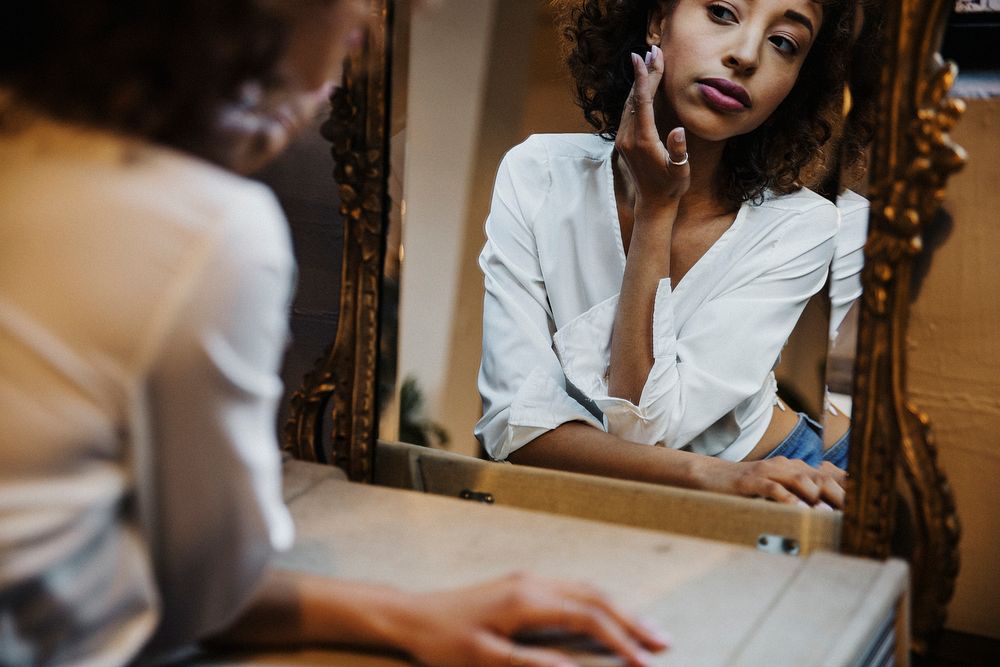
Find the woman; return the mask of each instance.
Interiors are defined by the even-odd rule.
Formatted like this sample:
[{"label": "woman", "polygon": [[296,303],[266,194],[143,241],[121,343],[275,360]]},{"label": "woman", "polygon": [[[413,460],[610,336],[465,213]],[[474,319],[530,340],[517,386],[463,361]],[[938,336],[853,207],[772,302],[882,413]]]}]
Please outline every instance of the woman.
[{"label": "woman", "polygon": [[495,459],[814,505],[842,505],[845,458],[843,447],[826,451],[814,426],[778,401],[773,373],[781,349],[809,298],[825,285],[839,223],[836,207],[801,186],[800,173],[831,136],[827,116],[840,99],[852,24],[851,1],[759,0],[752,2],[693,0],[584,1],[575,3],[565,30],[571,41],[570,65],[577,82],[580,105],[599,135],[536,135],[509,153],[499,171],[481,264],[486,278],[483,362],[479,379],[485,410],[476,434]]},{"label": "woman", "polygon": [[287,228],[272,193],[241,175],[274,157],[328,96],[347,48],[360,37],[366,4],[353,0],[253,1],[149,0],[76,2],[37,0],[4,4],[0,12],[0,254],[0,664],[126,664],[208,636],[242,645],[332,642],[379,645],[406,651],[425,664],[565,665],[560,653],[516,646],[510,637],[526,627],[558,626],[593,635],[634,665],[644,664],[665,642],[585,587],[518,576],[453,592],[420,594],[267,569],[271,554],[292,544],[292,522],[281,500],[273,412],[281,389],[276,373],[287,332],[286,317],[293,270]]}]

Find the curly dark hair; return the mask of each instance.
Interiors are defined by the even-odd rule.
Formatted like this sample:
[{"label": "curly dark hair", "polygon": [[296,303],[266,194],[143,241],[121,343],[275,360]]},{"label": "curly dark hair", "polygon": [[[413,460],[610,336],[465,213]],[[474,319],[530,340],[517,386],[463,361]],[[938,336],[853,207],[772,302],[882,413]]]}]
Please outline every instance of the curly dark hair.
[{"label": "curly dark hair", "polygon": [[[819,33],[803,65],[793,90],[763,125],[750,133],[732,138],[726,144],[718,186],[722,196],[733,202],[761,201],[768,190],[782,195],[801,188],[800,174],[824,147],[832,136],[832,124],[841,106],[853,25],[855,0],[815,0],[823,5],[824,17]],[[567,41],[566,60],[576,85],[578,103],[587,121],[606,139],[614,140],[634,77],[630,57],[631,52],[643,54],[648,48],[646,37],[648,15],[660,4],[660,0],[582,0],[575,2],[556,1],[561,10],[561,33]]]},{"label": "curly dark hair", "polygon": [[277,65],[288,39],[289,23],[254,0],[91,0],[83,3],[60,0],[7,0],[0,4],[0,84],[19,100],[58,119],[125,133],[191,151],[212,159],[210,139],[218,113],[225,105],[239,102],[242,86],[249,81],[278,86]]}]

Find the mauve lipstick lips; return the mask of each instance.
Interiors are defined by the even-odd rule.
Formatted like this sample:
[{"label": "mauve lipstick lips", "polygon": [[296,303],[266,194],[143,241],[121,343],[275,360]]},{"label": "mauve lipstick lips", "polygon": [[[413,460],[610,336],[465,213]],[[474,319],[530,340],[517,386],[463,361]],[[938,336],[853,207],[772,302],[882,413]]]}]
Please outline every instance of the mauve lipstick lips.
[{"label": "mauve lipstick lips", "polygon": [[703,96],[710,106],[721,111],[734,112],[750,108],[752,104],[748,92],[741,86],[726,79],[718,78],[709,78],[698,81],[699,88]]}]

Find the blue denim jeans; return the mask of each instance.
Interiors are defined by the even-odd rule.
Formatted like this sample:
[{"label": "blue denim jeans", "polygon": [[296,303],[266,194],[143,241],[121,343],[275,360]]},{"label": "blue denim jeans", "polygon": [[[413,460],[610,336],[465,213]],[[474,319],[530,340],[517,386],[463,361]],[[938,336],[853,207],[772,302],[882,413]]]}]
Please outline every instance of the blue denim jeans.
[{"label": "blue denim jeans", "polygon": [[823,451],[822,427],[816,422],[804,414],[799,412],[798,423],[784,440],[764,458],[783,456],[790,459],[799,459],[814,467],[818,467],[822,461],[827,461],[846,471],[847,464],[850,429],[827,450]]},{"label": "blue denim jeans", "polygon": [[823,460],[828,461],[842,470],[847,470],[848,458],[849,442],[851,430],[849,428],[831,447],[824,452],[823,456]]},{"label": "blue denim jeans", "polygon": [[787,458],[801,460],[813,467],[818,467],[823,459],[823,447],[821,426],[803,413],[799,413],[797,424],[784,440],[764,458],[770,458],[778,456],[783,456]]}]

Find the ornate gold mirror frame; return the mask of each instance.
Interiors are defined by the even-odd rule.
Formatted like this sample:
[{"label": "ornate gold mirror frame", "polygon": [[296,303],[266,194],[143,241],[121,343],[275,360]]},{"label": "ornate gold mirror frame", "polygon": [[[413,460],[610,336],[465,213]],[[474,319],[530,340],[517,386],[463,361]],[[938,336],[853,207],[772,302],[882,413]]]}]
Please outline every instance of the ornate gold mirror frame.
[{"label": "ornate gold mirror frame", "polygon": [[923,248],[922,231],[941,207],[948,178],[962,167],[966,158],[961,148],[952,143],[949,133],[964,109],[963,102],[948,97],[957,69],[938,55],[945,23],[955,0],[889,0],[882,5],[885,21],[878,124],[869,172],[871,206],[855,371],[848,493],[841,546],[846,553],[881,558],[899,554],[911,562],[912,622],[915,650],[923,653],[929,640],[943,627],[946,606],[952,595],[958,570],[959,524],[950,487],[938,464],[927,416],[908,400],[906,389],[906,337],[913,265]]},{"label": "ornate gold mirror frame", "polygon": [[[389,153],[388,114],[390,93],[392,0],[370,0],[371,23],[365,46],[347,59],[341,87],[331,96],[332,113],[320,131],[330,143],[344,226],[342,276],[337,334],[331,347],[304,379],[301,388],[292,395],[283,434],[283,448],[299,459],[332,464],[344,469],[353,481],[371,481],[377,424],[377,379],[380,305],[388,196],[387,181]],[[330,433],[324,431],[324,419],[329,414]]]},{"label": "ornate gold mirror frame", "polygon": [[[937,56],[944,25],[955,0],[886,0],[883,7],[885,23],[878,125],[870,168],[871,213],[853,397],[854,415],[849,484],[842,543],[844,552],[879,558],[891,556],[898,532],[897,512],[905,510],[913,547],[901,550],[913,567],[913,628],[918,651],[942,626],[957,574],[959,527],[952,494],[938,463],[926,416],[907,399],[905,346],[912,266],[922,250],[921,232],[941,205],[947,179],[964,164],[964,153],[947,135],[964,109],[962,102],[946,97],[957,72]],[[389,74],[391,70],[392,0],[370,0],[373,20],[367,46],[349,59],[342,88],[333,95],[333,111],[322,132],[331,143],[345,226],[340,317],[336,340],[293,396],[283,434],[284,447],[298,458],[334,464],[346,470],[353,481],[371,481],[377,429],[377,364],[379,344],[379,310],[387,207]]]}]

